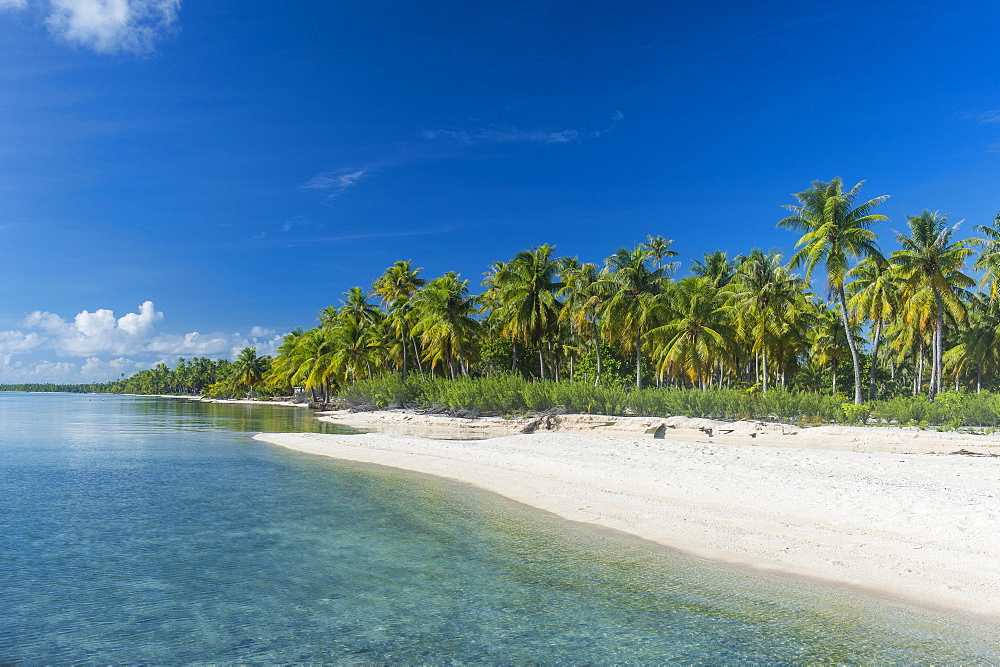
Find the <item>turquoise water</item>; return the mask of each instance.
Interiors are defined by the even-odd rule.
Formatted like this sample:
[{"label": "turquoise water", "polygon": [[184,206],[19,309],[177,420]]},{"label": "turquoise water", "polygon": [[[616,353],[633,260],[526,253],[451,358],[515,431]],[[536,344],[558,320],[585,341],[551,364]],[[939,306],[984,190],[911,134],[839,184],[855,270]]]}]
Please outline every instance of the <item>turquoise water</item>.
[{"label": "turquoise water", "polygon": [[266,406],[208,405],[178,400],[99,396],[0,394],[0,663],[145,662],[165,663],[304,662],[654,663],[1000,663],[996,627],[685,557],[625,536],[566,522],[469,487],[411,473],[314,457],[252,441],[250,431],[324,429],[303,410]]}]

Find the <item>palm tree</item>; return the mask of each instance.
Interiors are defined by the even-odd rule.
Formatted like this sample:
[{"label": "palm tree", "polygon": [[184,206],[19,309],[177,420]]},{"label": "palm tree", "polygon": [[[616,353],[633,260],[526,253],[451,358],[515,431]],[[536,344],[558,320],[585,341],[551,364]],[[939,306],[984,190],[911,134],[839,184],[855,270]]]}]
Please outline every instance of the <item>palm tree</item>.
[{"label": "palm tree", "polygon": [[933,399],[942,387],[944,319],[945,307],[957,319],[965,312],[960,299],[963,288],[975,285],[973,279],[961,272],[969,255],[973,252],[967,241],[952,242],[952,237],[959,224],[949,227],[947,215],[925,210],[917,216],[908,218],[910,236],[897,232],[896,239],[903,249],[893,253],[891,258],[910,290],[929,288],[934,299],[935,311],[934,336],[932,342],[932,370],[929,398]]},{"label": "palm tree", "polygon": [[453,380],[457,376],[456,364],[460,367],[463,374],[467,375],[469,365],[475,354],[475,343],[478,332],[478,323],[473,316],[477,311],[476,299],[469,294],[468,280],[460,280],[456,272],[448,272],[443,276],[430,281],[414,300],[414,310],[417,316],[417,321],[412,331],[423,340],[426,359],[430,361],[432,371],[439,364],[446,365]]},{"label": "palm tree", "polygon": [[381,298],[383,305],[391,313],[393,325],[399,337],[401,353],[401,375],[405,382],[407,375],[407,348],[410,343],[408,314],[410,309],[410,301],[413,295],[425,284],[425,280],[418,277],[421,268],[413,269],[411,260],[398,261],[392,266],[387,268],[383,274],[374,284],[374,293]]},{"label": "palm tree", "polygon": [[233,366],[235,390],[240,394],[245,390],[248,395],[257,384],[261,382],[269,367],[269,357],[258,357],[256,347],[247,347],[242,349]]},{"label": "palm tree", "polygon": [[[778,226],[803,233],[796,245],[797,250],[792,258],[791,265],[806,267],[806,280],[810,279],[813,271],[821,264],[825,265],[828,287],[838,298],[844,330],[850,332],[848,307],[844,288],[844,280],[851,260],[860,257],[878,256],[877,235],[869,228],[876,222],[889,220],[885,216],[872,211],[889,198],[887,194],[854,206],[864,181],[857,183],[848,193],[843,192],[843,181],[838,177],[829,182],[815,181],[809,189],[793,195],[800,205],[784,205],[793,214],[779,221]],[[862,388],[860,364],[857,344],[852,335],[848,335],[847,340],[852,359],[855,383],[855,404],[862,404]]]},{"label": "palm tree", "polygon": [[689,277],[681,280],[672,287],[669,297],[671,314],[668,323],[652,329],[647,336],[658,343],[656,354],[661,375],[668,370],[686,375],[691,382],[702,390],[706,389],[706,380],[716,360],[735,359],[738,353],[735,338],[735,333],[731,325],[731,309],[724,294],[708,278]]},{"label": "palm tree", "polygon": [[673,258],[679,256],[679,253],[670,249],[673,243],[673,239],[667,239],[659,235],[648,235],[647,241],[640,244],[640,247],[648,252],[653,259],[656,267],[665,267],[668,275],[672,275],[679,267],[679,262],[673,262],[668,264],[664,264],[663,260],[667,258]]},{"label": "palm tree", "polygon": [[878,352],[884,323],[893,317],[900,305],[900,279],[889,263],[880,257],[873,256],[863,260],[847,273],[853,280],[846,289],[850,295],[848,304],[857,315],[873,323],[872,333],[871,364],[869,383],[869,400],[875,399]]},{"label": "palm tree", "polygon": [[696,276],[709,278],[716,287],[721,288],[729,284],[734,276],[739,265],[744,259],[741,254],[730,260],[725,251],[717,250],[710,253],[703,253],[704,260],[694,260],[690,272]]},{"label": "palm tree", "polygon": [[343,298],[340,300],[342,305],[337,310],[338,315],[351,317],[360,323],[367,324],[373,323],[378,321],[382,318],[383,314],[379,309],[368,302],[368,295],[359,287],[353,287],[343,294]]},{"label": "palm tree", "polygon": [[592,263],[581,263],[575,258],[564,258],[561,264],[560,275],[563,286],[557,294],[563,299],[563,307],[560,314],[561,319],[570,323],[573,329],[581,333],[588,328],[596,359],[595,387],[599,386],[602,372],[600,325],[601,306],[611,284],[606,280],[602,280],[596,265]]},{"label": "palm tree", "polygon": [[768,389],[768,348],[777,351],[781,337],[787,331],[789,322],[787,316],[803,292],[802,281],[781,265],[781,255],[777,253],[765,254],[761,249],[754,249],[741,264],[730,286],[740,328],[752,346],[751,351],[760,357],[761,365],[762,390],[766,393]]},{"label": "palm tree", "polygon": [[989,297],[996,300],[1000,292],[1000,212],[995,217],[993,226],[977,225],[973,229],[984,235],[985,239],[977,239],[972,242],[983,250],[973,265],[973,269],[985,271],[980,285],[989,285]]},{"label": "palm tree", "polygon": [[488,298],[495,306],[490,317],[500,325],[504,336],[514,341],[519,341],[528,346],[536,346],[538,350],[540,375],[543,380],[546,376],[543,344],[557,329],[561,304],[556,297],[556,291],[564,285],[557,280],[558,264],[553,257],[554,246],[542,245],[521,252],[489,277],[491,294]]},{"label": "palm tree", "polygon": [[621,340],[624,349],[634,351],[635,357],[636,380],[635,389],[642,389],[641,353],[646,334],[661,323],[656,318],[662,313],[664,304],[659,298],[668,282],[666,277],[667,267],[650,268],[648,262],[651,257],[650,251],[640,248],[629,251],[621,247],[617,253],[606,259],[604,274],[612,284],[612,292],[603,309],[603,324],[607,338]]},{"label": "palm tree", "polygon": [[959,343],[945,354],[945,363],[954,370],[956,377],[962,373],[975,372],[977,394],[981,391],[984,371],[993,376],[1000,367],[1000,300],[978,294],[971,299],[969,306],[969,323],[959,334]]}]

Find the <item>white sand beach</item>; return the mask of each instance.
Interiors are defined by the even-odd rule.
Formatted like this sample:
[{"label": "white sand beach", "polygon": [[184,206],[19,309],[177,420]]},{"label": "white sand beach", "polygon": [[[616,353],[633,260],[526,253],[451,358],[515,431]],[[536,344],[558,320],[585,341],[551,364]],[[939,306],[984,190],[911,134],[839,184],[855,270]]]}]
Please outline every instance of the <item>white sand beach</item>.
[{"label": "white sand beach", "polygon": [[[685,419],[610,418],[588,415],[568,415],[547,420],[536,433],[509,435],[524,427],[523,420],[465,420],[383,411],[372,413],[331,413],[325,419],[381,432],[355,435],[299,434],[260,434],[257,439],[304,452],[407,469],[469,483],[569,519],[620,530],[697,556],[810,579],[910,603],[1000,618],[1000,457],[998,437],[888,428],[821,427],[802,429],[789,425]],[[417,434],[498,436],[479,440],[431,439]],[[982,455],[954,454],[960,450]]]}]

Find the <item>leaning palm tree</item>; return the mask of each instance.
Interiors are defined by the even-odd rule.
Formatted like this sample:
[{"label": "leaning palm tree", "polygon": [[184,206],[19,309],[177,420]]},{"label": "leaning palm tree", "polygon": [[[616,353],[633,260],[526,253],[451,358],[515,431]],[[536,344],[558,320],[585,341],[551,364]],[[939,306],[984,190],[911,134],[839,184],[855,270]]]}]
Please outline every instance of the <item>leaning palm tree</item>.
[{"label": "leaning palm tree", "polygon": [[401,374],[404,382],[407,376],[407,348],[410,343],[409,329],[410,325],[409,316],[410,302],[414,294],[425,284],[425,280],[418,277],[421,268],[414,269],[411,260],[397,262],[386,270],[380,278],[376,280],[373,287],[374,294],[381,298],[383,305],[389,311],[400,341],[401,359]]},{"label": "leaning palm tree", "polygon": [[883,326],[899,310],[901,283],[899,275],[890,264],[880,257],[873,256],[863,260],[847,273],[853,280],[847,287],[849,298],[848,304],[858,316],[873,323],[871,331],[872,338],[870,376],[869,381],[869,400],[875,400],[877,361]]},{"label": "leaning palm tree", "polygon": [[965,312],[960,298],[965,288],[975,284],[974,280],[962,272],[967,259],[973,252],[968,241],[952,241],[952,237],[959,225],[948,226],[948,216],[925,210],[920,215],[909,218],[910,236],[897,232],[896,239],[903,249],[892,253],[891,260],[899,271],[909,290],[929,289],[934,298],[935,310],[934,335],[932,345],[932,370],[929,395],[931,399],[942,390],[943,348],[946,309],[957,319]]},{"label": "leaning palm tree", "polygon": [[[860,257],[870,257],[879,255],[876,234],[869,228],[876,222],[889,220],[886,216],[872,212],[888,198],[886,194],[855,206],[855,201],[864,182],[859,182],[847,193],[843,192],[843,181],[838,177],[829,182],[815,181],[808,190],[792,195],[799,201],[799,205],[784,205],[793,214],[779,221],[778,226],[803,233],[796,245],[797,250],[790,261],[793,266],[806,266],[806,280],[811,278],[812,273],[821,263],[825,267],[829,289],[838,298],[844,330],[850,332],[848,307],[844,288],[844,280],[851,260]],[[855,404],[862,404],[862,387],[860,363],[857,344],[852,335],[847,335],[847,341],[851,354],[855,383]]]}]

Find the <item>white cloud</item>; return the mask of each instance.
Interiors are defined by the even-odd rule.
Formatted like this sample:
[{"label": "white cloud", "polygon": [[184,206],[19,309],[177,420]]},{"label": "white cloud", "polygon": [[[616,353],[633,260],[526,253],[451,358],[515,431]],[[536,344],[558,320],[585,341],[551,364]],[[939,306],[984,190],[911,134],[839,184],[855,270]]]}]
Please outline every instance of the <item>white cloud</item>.
[{"label": "white cloud", "polygon": [[452,130],[447,129],[431,130],[426,130],[421,133],[423,138],[429,140],[444,139],[466,144],[526,143],[557,144],[563,144],[577,141],[583,136],[579,131],[571,129],[558,131],[530,130],[524,130],[512,127],[504,127],[496,129]]},{"label": "white cloud", "polygon": [[9,354],[26,352],[33,349],[38,346],[41,340],[37,333],[31,333],[25,334],[20,331],[6,331],[0,333],[0,354]]},{"label": "white cloud", "polygon": [[50,30],[58,37],[101,53],[112,53],[123,51],[141,53],[152,52],[155,42],[173,30],[177,22],[180,0],[50,0],[50,11],[47,20]]},{"label": "white cloud", "polygon": [[27,5],[27,0],[0,0],[0,10],[7,9],[24,9]]},{"label": "white cloud", "polygon": [[[0,331],[0,368],[3,372],[2,382],[84,382],[105,381],[118,378],[121,373],[128,375],[159,362],[182,356],[228,357],[233,360],[245,346],[256,347],[260,355],[273,354],[284,338],[273,330],[262,326],[253,326],[247,335],[239,332],[203,334],[196,331],[180,334],[159,331],[157,327],[164,318],[151,301],[145,301],[136,310],[117,317],[110,309],[83,310],[69,320],[45,311],[36,311],[27,316],[18,330]],[[80,362],[24,359],[25,355],[37,357],[44,350],[59,357],[80,358]]]},{"label": "white cloud", "polygon": [[331,190],[330,197],[338,196],[372,173],[372,167],[364,167],[360,168],[345,168],[330,172],[325,172],[315,176],[299,188],[303,189]]}]

